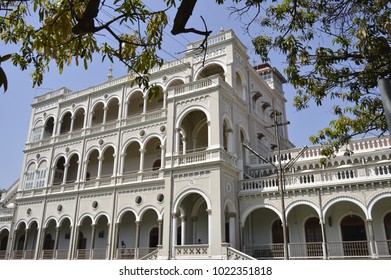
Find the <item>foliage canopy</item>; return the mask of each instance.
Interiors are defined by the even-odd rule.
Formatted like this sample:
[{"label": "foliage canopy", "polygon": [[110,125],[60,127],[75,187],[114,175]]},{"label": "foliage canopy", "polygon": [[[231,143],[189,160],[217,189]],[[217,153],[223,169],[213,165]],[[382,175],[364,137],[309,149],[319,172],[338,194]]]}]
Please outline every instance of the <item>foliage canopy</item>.
[{"label": "foliage canopy", "polygon": [[[334,108],[335,120],[331,121],[330,125],[311,138],[311,142],[324,145],[324,155],[330,156],[354,136],[374,132],[381,134],[388,131],[383,107],[378,88],[379,79],[390,77],[391,67],[391,0],[232,0],[232,12],[240,16],[250,13],[252,17],[245,28],[249,33],[250,27],[259,24],[260,28],[253,41],[256,52],[265,62],[270,59],[269,54],[272,49],[285,55],[287,64],[285,71],[288,82],[292,84],[297,92],[293,103],[299,111],[315,104],[320,107],[328,99],[339,100]],[[168,25],[167,11],[180,2],[172,30],[173,34],[192,32],[207,37],[210,33],[205,22],[205,31],[185,27],[198,0],[161,0],[162,8],[154,12],[141,0],[43,0],[9,1],[0,2],[0,38],[4,43],[17,45],[20,49],[11,55],[12,62],[23,70],[33,65],[33,86],[40,85],[51,61],[55,61],[60,73],[65,66],[74,62],[87,68],[96,52],[104,59],[117,59],[126,65],[129,71],[140,85],[148,86],[148,74],[150,69],[163,63],[157,52],[161,47],[164,28]],[[0,68],[0,86],[7,87],[5,72]],[[0,63],[8,60],[11,56],[1,54]],[[211,0],[221,5],[228,0]]]}]

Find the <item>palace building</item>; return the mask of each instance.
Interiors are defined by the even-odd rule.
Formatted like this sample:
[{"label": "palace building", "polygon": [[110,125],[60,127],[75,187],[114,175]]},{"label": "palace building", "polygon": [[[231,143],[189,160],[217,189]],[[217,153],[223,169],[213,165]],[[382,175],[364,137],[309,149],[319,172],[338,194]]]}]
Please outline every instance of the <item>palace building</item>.
[{"label": "palace building", "polygon": [[114,79],[110,75],[106,82],[74,93],[65,87],[34,98],[20,178],[7,189],[0,191],[0,259],[288,259],[391,258],[391,142],[389,137],[355,139],[347,147],[354,153],[348,157],[341,152],[324,165],[320,164],[320,147],[296,148],[289,140],[287,126],[281,125],[287,121],[283,85],[286,81],[279,71],[268,64],[251,66],[245,47],[231,30],[210,36],[205,57],[196,49],[202,41],[189,44],[185,56],[151,71],[149,80],[159,88],[160,96],[151,98],[149,91],[132,84],[128,76]]}]

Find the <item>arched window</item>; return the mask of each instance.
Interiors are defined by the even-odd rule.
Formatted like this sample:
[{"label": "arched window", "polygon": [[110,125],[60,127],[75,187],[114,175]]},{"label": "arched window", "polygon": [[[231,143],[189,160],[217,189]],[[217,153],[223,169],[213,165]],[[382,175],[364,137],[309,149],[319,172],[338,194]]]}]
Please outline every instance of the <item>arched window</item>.
[{"label": "arched window", "polygon": [[60,128],[60,134],[61,134],[65,133],[70,132],[72,119],[72,116],[70,112],[66,112],[62,118]]},{"label": "arched window", "polygon": [[55,169],[54,180],[53,179],[53,184],[61,184],[63,181],[65,166],[65,159],[64,157],[60,157],[57,161]]}]

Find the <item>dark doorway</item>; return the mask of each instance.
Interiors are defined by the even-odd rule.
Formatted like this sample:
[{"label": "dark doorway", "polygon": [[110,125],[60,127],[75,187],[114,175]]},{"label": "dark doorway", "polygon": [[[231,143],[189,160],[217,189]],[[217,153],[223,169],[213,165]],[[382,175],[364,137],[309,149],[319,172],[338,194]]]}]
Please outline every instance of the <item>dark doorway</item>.
[{"label": "dark doorway", "polygon": [[159,231],[157,227],[155,227],[151,229],[149,236],[149,248],[153,248],[153,249],[157,247],[158,243],[158,237]]},{"label": "dark doorway", "polygon": [[362,218],[356,215],[348,215],[342,219],[341,224],[341,231],[343,243],[344,252],[345,256],[364,256],[369,254],[368,248],[366,232],[365,224]]},{"label": "dark doorway", "polygon": [[305,223],[305,232],[307,255],[315,257],[316,256],[321,256],[323,255],[322,244],[322,236],[320,222],[319,218],[314,217],[308,218]]}]

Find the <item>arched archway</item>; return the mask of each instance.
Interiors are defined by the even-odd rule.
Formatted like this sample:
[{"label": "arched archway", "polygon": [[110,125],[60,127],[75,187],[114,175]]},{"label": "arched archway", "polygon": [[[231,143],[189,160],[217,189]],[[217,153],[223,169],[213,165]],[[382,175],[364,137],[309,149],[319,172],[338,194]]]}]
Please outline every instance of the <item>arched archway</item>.
[{"label": "arched archway", "polygon": [[43,135],[42,134],[42,139],[46,139],[51,137],[53,136],[54,128],[55,124],[54,119],[53,117],[49,117],[46,121],[44,128]]},{"label": "arched archway", "polygon": [[85,111],[84,108],[79,108],[74,112],[73,119],[74,117],[73,124],[73,131],[75,131],[80,130],[84,128],[85,115]]},{"label": "arched archway", "polygon": [[105,259],[106,257],[108,245],[109,236],[109,221],[106,215],[101,215],[96,222],[94,232],[95,230],[91,245],[93,252],[92,258],[95,259]]},{"label": "arched archway", "polygon": [[120,103],[117,97],[110,99],[110,100],[106,106],[107,107],[106,112],[106,122],[111,122],[116,120],[120,117],[119,116]]},{"label": "arched archway", "polygon": [[178,214],[173,219],[173,232],[172,236],[174,239],[172,244],[178,244],[178,238],[177,231],[178,227],[181,227],[180,232],[180,239],[181,245],[192,244],[209,244],[210,240],[209,239],[209,218],[210,220],[207,202],[204,197],[200,194],[195,192],[190,192],[180,199],[180,204],[177,205],[175,210]]},{"label": "arched archway", "polygon": [[143,113],[143,107],[144,102],[143,93],[140,91],[136,91],[131,94],[127,102],[127,117],[131,117],[139,115]]},{"label": "arched archway", "polygon": [[346,216],[341,220],[340,225],[342,239],[343,243],[344,255],[347,256],[366,256],[369,254],[368,249],[366,230],[365,223],[363,219],[357,215],[352,214]]},{"label": "arched archway", "polygon": [[60,134],[62,134],[67,133],[71,131],[72,116],[71,112],[66,112],[62,117],[61,121],[60,122]]},{"label": "arched archway", "polygon": [[87,216],[83,217],[79,227],[78,228],[77,237],[76,235],[77,245],[76,258],[79,259],[89,259],[90,257],[90,253],[92,237],[92,221],[91,217]]},{"label": "arched archway", "polygon": [[218,75],[224,80],[225,80],[225,76],[223,67],[216,63],[211,63],[203,68],[199,73],[197,76],[196,80],[197,80],[209,77],[214,75]]},{"label": "arched archway", "polygon": [[108,177],[113,176],[114,172],[115,154],[115,150],[113,146],[110,146],[106,148],[103,153],[103,157],[100,160],[102,161],[101,168],[101,172],[100,177]]},{"label": "arched archway", "polygon": [[306,220],[304,225],[306,244],[307,255],[310,256],[316,257],[317,256],[322,256],[323,252],[322,245],[323,238],[322,240],[322,231],[319,218],[317,217],[311,217]]},{"label": "arched archway", "polygon": [[6,257],[7,248],[8,244],[9,236],[9,230],[7,229],[5,229],[0,231],[0,259],[5,259]]},{"label": "arched archway", "polygon": [[97,102],[99,103],[95,104],[92,110],[91,115],[91,126],[101,125],[103,123],[104,119],[104,106],[103,102]]},{"label": "arched archway", "polygon": [[151,137],[148,141],[145,146],[144,150],[142,150],[142,153],[144,153],[143,158],[143,162],[141,162],[143,171],[157,170],[160,169],[161,161],[161,143],[160,139],[156,137]]},{"label": "arched archway", "polygon": [[64,181],[64,177],[65,165],[66,161],[64,156],[61,156],[61,157],[57,159],[55,166],[53,181],[54,186],[55,185],[62,184]]},{"label": "arched archway", "polygon": [[139,171],[140,169],[140,152],[141,146],[140,148],[140,143],[136,141],[131,141],[126,147],[125,152],[123,156],[123,160],[122,169],[123,174],[131,173],[135,173]]},{"label": "arched archway", "polygon": [[117,251],[116,256],[117,259],[132,259],[136,258],[136,243],[137,243],[136,239],[138,238],[137,233],[139,223],[134,212],[129,210],[127,210],[121,215],[118,227],[117,238],[118,238],[116,246]]},{"label": "arched archway", "polygon": [[163,107],[164,100],[164,96],[163,89],[159,86],[155,86],[149,90],[147,94],[146,107],[146,113],[151,112],[158,110],[161,110]]},{"label": "arched archway", "polygon": [[96,149],[95,149],[91,151],[88,157],[85,177],[87,181],[90,180],[96,179],[98,175],[99,159],[99,151]]},{"label": "arched archway", "polygon": [[178,152],[185,154],[198,151],[207,149],[209,145],[209,135],[208,120],[206,115],[203,111],[199,110],[194,110],[187,113],[180,123],[180,129],[177,133],[178,148],[177,146]]}]

